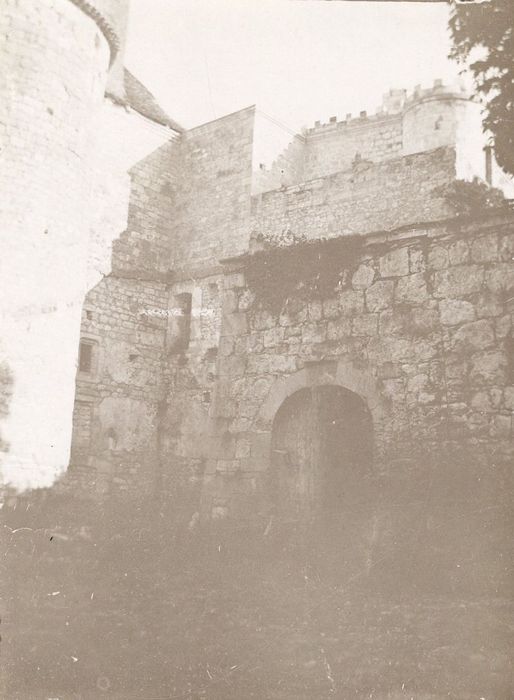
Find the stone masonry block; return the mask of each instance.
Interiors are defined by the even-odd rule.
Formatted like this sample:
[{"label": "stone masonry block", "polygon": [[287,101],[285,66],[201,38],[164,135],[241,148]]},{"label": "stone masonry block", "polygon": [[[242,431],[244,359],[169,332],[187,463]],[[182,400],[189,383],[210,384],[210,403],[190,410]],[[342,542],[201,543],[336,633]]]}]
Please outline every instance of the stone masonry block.
[{"label": "stone masonry block", "polygon": [[425,279],[423,273],[417,273],[401,278],[397,283],[395,293],[395,303],[423,304],[427,298],[427,288]]},{"label": "stone masonry block", "polygon": [[495,344],[495,336],[492,324],[489,320],[483,320],[467,323],[461,326],[455,333],[453,337],[453,348],[457,352],[469,354],[479,350],[484,350],[491,347]]},{"label": "stone masonry block", "polygon": [[485,274],[485,283],[488,289],[494,293],[511,292],[514,288],[514,264],[510,263],[498,263],[491,268],[487,270]]},{"label": "stone masonry block", "polygon": [[470,373],[470,380],[475,386],[500,385],[505,384],[508,363],[505,354],[499,350],[489,350],[477,353],[472,356],[472,363]]},{"label": "stone masonry block", "polygon": [[351,318],[343,318],[335,321],[329,321],[327,328],[327,340],[340,340],[347,337],[351,335],[352,322]]},{"label": "stone masonry block", "polygon": [[363,292],[352,290],[344,290],[339,297],[339,306],[343,314],[347,316],[351,316],[362,313],[364,308],[364,299]]},{"label": "stone masonry block", "polygon": [[471,257],[473,261],[478,263],[483,262],[495,262],[498,258],[498,234],[490,234],[488,235],[479,237],[471,242]]},{"label": "stone masonry block", "polygon": [[431,270],[441,270],[447,267],[449,263],[449,258],[448,251],[443,247],[438,245],[434,245],[430,250],[428,254],[428,268]]},{"label": "stone masonry block", "polygon": [[504,392],[504,404],[506,409],[514,412],[514,386],[506,386]]},{"label": "stone masonry block", "polygon": [[323,316],[328,319],[333,318],[338,318],[340,311],[339,307],[339,303],[337,299],[328,299],[323,302]]},{"label": "stone masonry block", "polygon": [[457,298],[480,292],[484,277],[484,271],[479,265],[462,265],[434,272],[433,285],[434,291],[433,293],[436,298]]},{"label": "stone masonry block", "polygon": [[368,288],[373,282],[375,275],[375,271],[372,267],[368,265],[362,264],[356,270],[352,277],[352,284],[353,288],[359,290]]},{"label": "stone masonry block", "polygon": [[369,312],[377,312],[385,309],[391,306],[394,292],[394,280],[378,280],[370,287],[365,291],[366,305]]},{"label": "stone masonry block", "polygon": [[229,336],[245,334],[247,331],[247,318],[245,313],[230,313],[223,316],[223,334]]},{"label": "stone masonry block", "polygon": [[409,274],[409,251],[407,247],[403,247],[391,251],[380,258],[379,263],[380,274],[382,278],[403,276]]},{"label": "stone masonry block", "polygon": [[227,289],[237,288],[241,288],[245,287],[245,278],[243,273],[232,273],[225,276],[224,281],[224,288]]},{"label": "stone masonry block", "polygon": [[458,240],[451,244],[448,250],[449,260],[450,265],[454,265],[465,264],[469,262],[470,253],[469,246],[467,242],[463,240]]},{"label": "stone masonry block", "polygon": [[475,320],[475,310],[473,304],[467,301],[456,299],[442,299],[439,304],[439,309],[441,322],[443,325],[450,326],[457,325]]},{"label": "stone masonry block", "polygon": [[357,336],[373,336],[378,334],[378,314],[368,313],[370,314],[363,314],[354,318],[352,326],[352,335]]}]

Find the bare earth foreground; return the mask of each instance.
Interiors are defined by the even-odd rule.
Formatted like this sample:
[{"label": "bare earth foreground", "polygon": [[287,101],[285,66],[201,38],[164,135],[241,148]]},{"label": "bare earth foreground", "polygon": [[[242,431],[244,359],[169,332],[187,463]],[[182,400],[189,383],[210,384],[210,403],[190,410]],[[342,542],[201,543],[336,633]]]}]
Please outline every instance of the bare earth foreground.
[{"label": "bare earth foreground", "polygon": [[483,564],[467,560],[465,551],[459,564],[432,556],[428,567],[420,553],[430,545],[418,523],[410,522],[403,537],[394,537],[382,551],[373,552],[335,522],[300,527],[271,526],[266,533],[230,530],[220,526],[205,532],[198,528],[178,538],[167,514],[156,505],[124,510],[114,504],[102,510],[87,503],[41,496],[12,500],[3,509],[4,596],[2,622],[3,652],[2,697],[13,699],[73,699],[166,700],[174,698],[309,700],[329,698],[507,700],[514,696],[509,653],[514,647],[513,607],[502,590],[495,596],[477,591],[475,567]]}]

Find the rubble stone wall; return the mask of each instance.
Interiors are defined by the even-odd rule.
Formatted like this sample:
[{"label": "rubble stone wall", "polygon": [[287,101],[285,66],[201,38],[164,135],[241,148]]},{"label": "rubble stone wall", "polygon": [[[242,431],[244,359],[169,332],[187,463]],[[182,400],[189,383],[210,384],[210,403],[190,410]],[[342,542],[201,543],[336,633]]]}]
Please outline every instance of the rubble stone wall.
[{"label": "rubble stone wall", "polygon": [[160,402],[164,395],[162,363],[168,319],[168,284],[170,251],[169,228],[173,202],[174,155],[178,144],[171,142],[162,146],[133,168],[128,228],[113,245],[112,273],[99,282],[87,295],[82,312],[81,340],[93,344],[92,372],[77,372],[72,461],[60,489],[80,485],[81,492],[100,496],[109,492],[128,493],[141,496],[153,492],[158,482],[158,441],[157,428]]},{"label": "rubble stone wall", "polygon": [[247,248],[249,236],[250,204],[254,109],[249,108],[188,131],[182,137],[180,156],[181,178],[177,179],[174,217],[170,222],[170,237],[173,242],[172,261],[174,267],[183,267],[214,262],[221,258],[243,252]]},{"label": "rubble stone wall", "polygon": [[348,169],[330,176],[313,180],[282,190],[270,191],[252,198],[252,235],[262,235],[266,240],[280,240],[286,230],[293,239],[315,239],[354,234],[363,235],[370,232],[391,230],[406,225],[446,218],[450,213],[440,189],[455,179],[455,152],[448,147],[376,164],[358,163]]},{"label": "rubble stone wall", "polygon": [[[514,281],[512,221],[430,228],[391,238],[370,237],[360,253],[343,272],[343,285],[331,296],[309,300],[291,299],[279,314],[265,309],[245,279],[244,268],[228,270],[223,282],[223,312],[214,383],[206,384],[200,371],[201,342],[192,355],[186,352],[170,386],[170,403],[178,406],[176,423],[164,422],[164,430],[175,434],[175,446],[184,465],[188,460],[198,479],[203,468],[203,511],[208,517],[221,512],[245,516],[265,507],[265,477],[270,457],[272,419],[284,399],[298,389],[319,384],[343,385],[364,398],[374,417],[375,469],[386,474],[395,460],[406,470],[416,467],[408,460],[419,453],[440,452],[444,444],[481,458],[481,473],[469,468],[468,477],[479,490],[502,489],[510,478],[505,468],[512,456],[512,425],[514,386],[512,346],[512,293]],[[196,413],[191,407],[191,390],[183,387],[187,376],[199,400],[208,389],[210,405]]]}]

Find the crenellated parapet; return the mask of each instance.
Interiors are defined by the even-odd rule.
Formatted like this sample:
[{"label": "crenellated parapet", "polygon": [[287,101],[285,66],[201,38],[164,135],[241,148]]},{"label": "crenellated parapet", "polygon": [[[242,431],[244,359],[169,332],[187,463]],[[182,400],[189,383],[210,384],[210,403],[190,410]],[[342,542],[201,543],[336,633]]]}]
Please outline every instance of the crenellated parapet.
[{"label": "crenellated parapet", "polygon": [[[441,80],[436,80],[428,89],[416,84],[413,90],[392,89],[383,96],[382,103],[373,115],[363,110],[358,115],[346,114],[343,120],[334,115],[326,122],[316,121],[313,127],[304,129],[301,136],[295,136],[293,150],[290,144],[269,167],[254,167],[255,176],[253,190],[255,194],[293,185],[346,170],[357,160],[379,163],[400,157],[441,148],[452,148],[456,151],[457,178],[469,180],[478,177],[483,180],[487,179],[484,150],[487,146],[487,136],[483,133],[480,106],[470,95],[463,84],[444,85]],[[495,166],[492,184],[505,190],[502,175]],[[290,157],[294,149],[294,162]]]},{"label": "crenellated parapet", "polygon": [[377,124],[384,120],[402,116],[407,111],[422,102],[431,101],[453,101],[457,100],[470,101],[470,96],[463,84],[452,85],[448,86],[443,84],[442,80],[436,79],[431,87],[427,88],[417,85],[409,92],[405,89],[397,89],[393,88],[384,94],[382,102],[373,115],[365,110],[360,111],[358,116],[348,112],[342,120],[335,116],[330,117],[328,122],[316,121],[313,127],[306,129],[306,135],[311,136],[339,129],[354,128],[361,128],[374,123]]}]

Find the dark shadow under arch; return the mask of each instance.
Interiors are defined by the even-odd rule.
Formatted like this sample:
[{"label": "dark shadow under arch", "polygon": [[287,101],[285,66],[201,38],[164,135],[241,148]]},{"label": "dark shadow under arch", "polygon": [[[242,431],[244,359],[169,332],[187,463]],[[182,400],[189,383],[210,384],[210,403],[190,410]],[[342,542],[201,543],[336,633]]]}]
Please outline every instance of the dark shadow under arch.
[{"label": "dark shadow under arch", "polygon": [[364,399],[357,394],[343,387],[334,385],[319,385],[298,390],[286,398],[275,415],[272,428],[270,472],[270,493],[277,515],[293,519],[345,512],[354,508],[361,498],[372,471],[373,449],[373,426],[371,414]]}]

